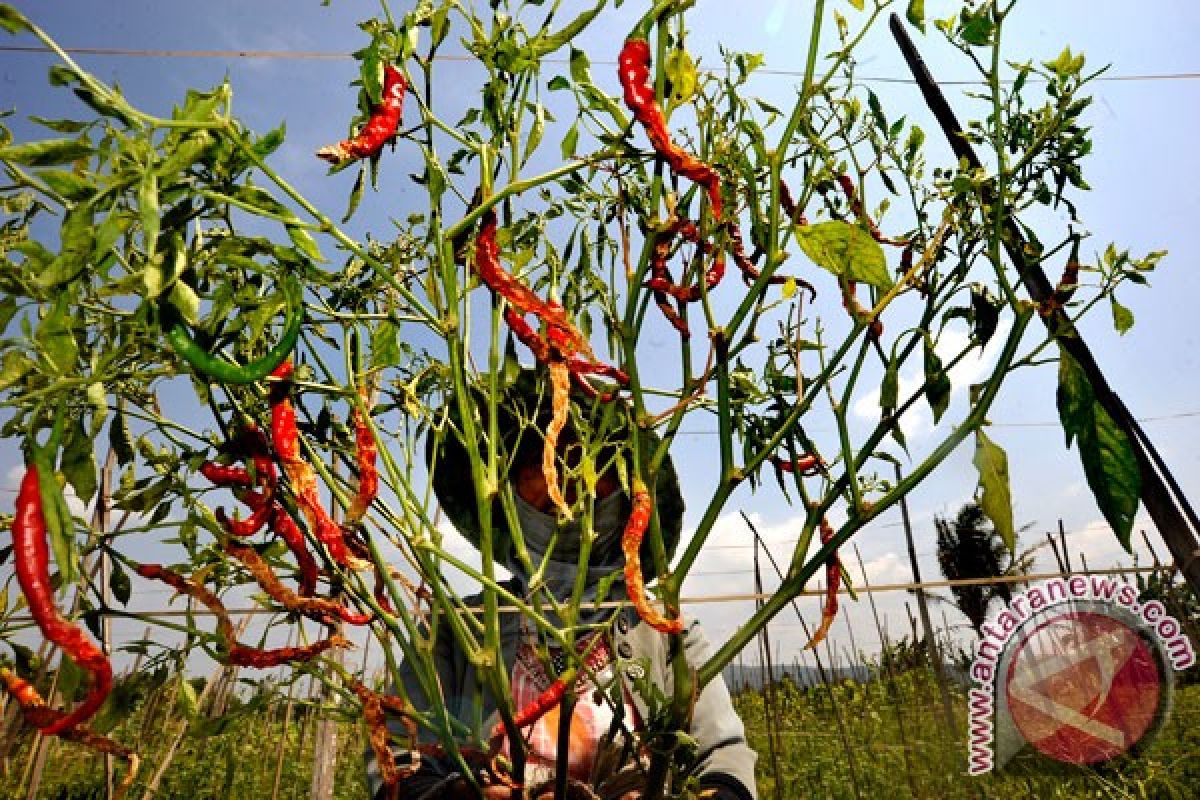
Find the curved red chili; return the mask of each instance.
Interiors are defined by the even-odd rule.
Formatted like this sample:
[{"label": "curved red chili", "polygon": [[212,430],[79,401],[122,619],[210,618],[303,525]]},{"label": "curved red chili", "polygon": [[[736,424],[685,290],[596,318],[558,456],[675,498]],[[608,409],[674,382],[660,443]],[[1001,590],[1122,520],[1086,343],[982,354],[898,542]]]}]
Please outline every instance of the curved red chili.
[{"label": "curved red chili", "polygon": [[49,551],[43,501],[37,468],[31,464],[27,468],[19,489],[12,529],[16,575],[33,618],[44,637],[58,646],[77,665],[90,675],[90,687],[83,701],[74,710],[48,722],[41,730],[46,735],[58,734],[89,719],[102,706],[112,687],[113,677],[111,665],[102,650],[79,628],[64,618],[57,609],[48,567]]},{"label": "curved red chili", "polygon": [[337,165],[355,160],[373,157],[379,154],[385,144],[395,136],[402,119],[405,94],[407,90],[407,80],[401,71],[390,65],[385,65],[381,102],[372,112],[366,123],[356,136],[318,150],[316,156]]},{"label": "curved red chili", "polygon": [[[806,645],[804,649],[815,649],[818,644],[825,639],[836,616],[838,608],[838,592],[840,588],[842,574],[840,560],[835,550],[826,562],[826,585],[824,602],[820,624]],[[834,537],[835,532],[826,519],[822,518],[820,522],[820,538],[822,545],[826,544]]]},{"label": "curved red chili", "polygon": [[267,649],[248,647],[237,642],[233,624],[225,607],[219,597],[206,587],[158,564],[139,564],[135,571],[142,577],[163,582],[180,592],[201,602],[217,617],[217,627],[226,651],[224,662],[231,665],[261,668],[272,667],[295,661],[308,661],[333,647],[350,647],[351,643],[343,637],[336,634],[308,645]]},{"label": "curved red chili", "polygon": [[280,381],[272,385],[270,394],[271,408],[271,437],[277,455],[288,478],[298,507],[305,517],[313,534],[326,548],[331,559],[341,566],[348,566],[358,562],[347,549],[342,529],[332,520],[319,499],[316,478],[311,466],[301,457],[295,411],[290,399],[288,379],[293,374],[293,367],[289,359],[279,366],[272,375]]},{"label": "curved red chili", "polygon": [[[351,423],[354,430],[356,447],[357,481],[356,493],[346,513],[345,525],[350,528],[357,524],[364,516],[377,495],[379,483],[377,462],[377,445],[375,436],[365,414],[356,406],[351,415]],[[369,407],[369,397],[365,387],[360,387],[359,396],[365,409]]]},{"label": "curved red chili", "polygon": [[650,493],[640,479],[635,479],[633,485],[632,509],[622,537],[622,549],[625,560],[624,574],[627,594],[640,618],[654,629],[666,634],[678,634],[683,632],[684,626],[681,618],[668,619],[651,605],[646,592],[640,558],[641,544],[653,510],[653,503]]},{"label": "curved red chili", "polygon": [[[63,712],[50,708],[32,683],[18,676],[8,668],[0,666],[0,682],[16,701],[27,724],[44,732],[53,727],[67,716]],[[140,760],[136,753],[105,736],[95,733],[81,725],[72,725],[62,730],[58,735],[63,739],[81,744],[100,753],[112,755],[125,760],[130,767],[113,794],[114,800],[119,800],[132,783],[138,771]]]},{"label": "curved red chili", "polygon": [[684,151],[671,140],[664,115],[658,103],[651,77],[651,46],[645,38],[631,37],[626,40],[618,56],[618,76],[623,89],[624,101],[644,128],[655,151],[666,160],[674,172],[706,188],[712,215],[718,222],[722,217],[722,205],[719,176],[712,167]]},{"label": "curved red chili", "polygon": [[[555,301],[544,301],[501,266],[497,241],[497,217],[492,209],[482,215],[475,243],[474,269],[481,281],[495,294],[506,300],[505,318],[516,338],[529,348],[539,362],[564,361],[573,379],[589,395],[596,396],[596,391],[583,376],[589,374],[609,376],[622,385],[628,384],[628,376],[621,370],[597,361],[588,341],[572,324],[563,306]],[[546,325],[547,331],[543,338],[523,319],[526,314],[534,314]],[[602,396],[605,401],[615,395],[609,393]]]}]

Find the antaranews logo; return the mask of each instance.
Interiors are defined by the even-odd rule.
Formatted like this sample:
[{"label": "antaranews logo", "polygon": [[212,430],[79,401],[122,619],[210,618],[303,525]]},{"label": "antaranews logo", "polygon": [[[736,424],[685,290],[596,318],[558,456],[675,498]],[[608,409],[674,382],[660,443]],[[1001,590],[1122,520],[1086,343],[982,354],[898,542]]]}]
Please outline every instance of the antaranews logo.
[{"label": "antaranews logo", "polygon": [[1158,600],[1139,604],[1136,587],[1108,576],[1075,576],[1051,580],[1014,595],[1008,605],[985,624],[970,671],[968,751],[968,772],[975,776],[1002,766],[1028,746],[1050,759],[1075,764],[1097,764],[1129,752],[1148,741],[1170,712],[1174,672],[1194,665],[1196,655],[1183,629]]}]

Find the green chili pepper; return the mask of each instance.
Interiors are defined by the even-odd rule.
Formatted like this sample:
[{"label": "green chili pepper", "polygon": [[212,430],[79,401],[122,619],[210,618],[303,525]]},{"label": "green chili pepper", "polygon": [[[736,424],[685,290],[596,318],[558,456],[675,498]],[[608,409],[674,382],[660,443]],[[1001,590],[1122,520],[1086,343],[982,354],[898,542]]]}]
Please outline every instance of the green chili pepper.
[{"label": "green chili pepper", "polygon": [[229,362],[207,351],[194,340],[185,323],[168,303],[162,306],[167,341],[175,352],[186,361],[198,372],[222,383],[231,384],[247,384],[259,381],[266,377],[290,355],[298,338],[303,320],[302,289],[295,277],[289,275],[283,280],[282,289],[287,305],[287,322],[279,342],[258,360],[242,365]]}]

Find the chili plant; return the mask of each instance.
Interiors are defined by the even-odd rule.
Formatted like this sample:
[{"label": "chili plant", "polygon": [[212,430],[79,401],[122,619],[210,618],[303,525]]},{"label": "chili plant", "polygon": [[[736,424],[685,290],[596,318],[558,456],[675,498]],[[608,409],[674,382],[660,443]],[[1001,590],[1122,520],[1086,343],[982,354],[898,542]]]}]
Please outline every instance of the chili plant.
[{"label": "chili plant", "polygon": [[[689,0],[660,0],[598,59],[619,65],[602,75],[575,44],[595,22],[621,16],[603,0],[571,15],[564,4],[494,2],[486,13],[454,0],[430,0],[365,21],[357,118],[316,156],[357,172],[345,219],[376,198],[367,189],[383,171],[409,174],[427,203],[385,235],[362,241],[300,193],[272,161],[285,129],[255,135],[237,120],[230,85],[189,92],[169,113],[143,110],[83,68],[19,11],[0,6],[0,23],[12,34],[35,37],[59,56],[49,84],[75,93],[83,106],[77,119],[37,120],[52,136],[20,143],[0,129],[5,176],[0,361],[4,437],[21,444],[30,458],[14,529],[17,567],[37,626],[93,677],[83,706],[37,724],[82,739],[107,682],[91,643],[55,609],[75,587],[84,622],[133,614],[107,604],[92,565],[107,559],[117,603],[129,601],[129,573],[163,582],[214,610],[218,626],[182,625],[186,646],[247,667],[291,664],[326,681],[348,707],[363,707],[387,781],[401,777],[382,727],[390,716],[416,747],[449,755],[475,780],[523,781],[520,736],[508,767],[489,760],[489,741],[518,729],[541,710],[500,706],[498,722],[453,715],[446,702],[414,704],[397,678],[399,653],[425,698],[440,698],[432,643],[450,636],[495,698],[512,697],[499,643],[501,605],[570,655],[585,629],[582,576],[568,599],[546,590],[522,537],[507,469],[514,454],[498,428],[502,400],[536,363],[552,401],[542,463],[555,506],[581,523],[580,564],[589,560],[596,481],[613,464],[634,507],[623,541],[628,598],[663,635],[681,636],[680,588],[738,487],[782,493],[802,511],[800,536],[782,586],[694,671],[675,647],[672,686],[636,686],[648,708],[639,782],[647,799],[686,793],[690,701],[824,567],[829,593],[815,645],[835,613],[839,547],[929,476],[966,438],[974,436],[983,510],[1012,542],[1006,453],[985,431],[988,411],[1009,375],[1055,360],[1054,341],[1098,303],[1108,302],[1124,328],[1115,291],[1153,268],[1162,254],[1136,258],[1111,246],[1089,264],[1072,195],[1084,188],[1089,73],[1082,55],[1009,63],[1002,34],[1015,2],[970,3],[934,26],[981,75],[965,136],[985,150],[985,167],[930,162],[923,131],[856,81],[855,57],[891,2],[814,3],[804,67],[791,109],[754,97],[761,58],[731,51],[701,70],[687,46]],[[1059,404],[1101,508],[1125,541],[1137,506],[1136,463],[1119,430],[1088,398],[1087,380],[1063,357]],[[653,499],[676,433],[689,421],[716,426],[719,471],[673,561]],[[1064,210],[1066,230],[1024,230],[1035,261],[1064,275],[1053,301],[1067,322],[1041,337],[1029,325],[1038,313],[1002,255],[1005,228],[1039,205]],[[446,548],[430,485],[447,441],[466,452],[478,526],[479,565]],[[305,616],[328,629],[323,639],[269,650],[238,642],[221,597],[254,586],[282,630]],[[331,658],[358,625],[382,643],[389,688],[362,686]],[[970,390],[966,412],[949,424],[952,367],[988,348],[991,372]],[[64,482],[86,503],[98,497],[126,514],[118,525],[87,525],[60,502]],[[444,115],[446,85],[477,78],[478,104],[457,121]],[[938,425],[932,443],[910,447],[900,423],[925,404]],[[549,703],[561,702],[586,664],[579,654],[559,674]],[[879,417],[864,426],[849,415],[854,400],[878,390]],[[173,565],[139,563],[145,539],[171,544]],[[514,592],[496,570],[508,563],[533,576],[530,593]],[[468,72],[439,54],[459,40],[478,69]],[[555,440],[569,423],[580,458],[561,460]],[[880,476],[880,463],[910,459],[903,481]],[[0,633],[11,644],[27,624],[7,612]],[[899,374],[918,363],[923,382],[902,395]],[[460,573],[481,595],[466,599],[445,573]],[[557,119],[570,121],[559,142],[543,141]],[[925,30],[921,3],[912,2],[908,21]],[[48,577],[47,541],[59,580]]]}]

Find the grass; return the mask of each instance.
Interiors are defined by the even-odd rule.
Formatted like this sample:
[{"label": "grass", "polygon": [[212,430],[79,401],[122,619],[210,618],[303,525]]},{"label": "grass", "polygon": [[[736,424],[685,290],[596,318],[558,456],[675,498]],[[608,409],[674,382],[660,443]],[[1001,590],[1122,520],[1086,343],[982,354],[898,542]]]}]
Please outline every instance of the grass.
[{"label": "grass", "polygon": [[[848,682],[804,691],[787,681],[776,685],[777,714],[765,714],[763,695],[752,690],[736,694],[735,703],[746,724],[751,743],[760,755],[757,767],[760,798],[933,798],[1178,798],[1182,800],[1198,797],[1200,780],[1200,684],[1177,688],[1173,715],[1142,754],[1095,768],[1078,768],[1046,762],[1031,755],[1020,755],[1001,772],[978,777],[966,775],[965,702],[961,692],[953,695],[956,731],[946,725],[931,670],[912,669],[893,679],[863,684]],[[775,719],[782,791],[776,793],[766,719]],[[851,755],[840,734],[839,717]]]}]

